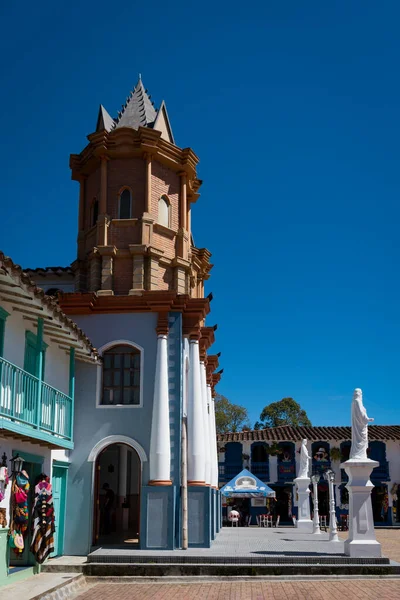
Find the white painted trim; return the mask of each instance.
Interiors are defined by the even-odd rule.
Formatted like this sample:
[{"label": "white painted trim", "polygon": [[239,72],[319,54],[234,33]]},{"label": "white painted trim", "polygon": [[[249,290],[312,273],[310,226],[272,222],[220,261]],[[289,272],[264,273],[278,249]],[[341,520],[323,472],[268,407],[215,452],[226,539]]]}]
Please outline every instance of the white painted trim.
[{"label": "white painted trim", "polygon": [[115,444],[125,444],[129,446],[135,450],[139,456],[141,463],[148,461],[146,453],[141,445],[135,440],[127,436],[119,435],[111,435],[104,438],[97,443],[93,448],[90,453],[88,457],[88,462],[95,462],[98,456],[107,446]]},{"label": "white painted trim", "polygon": [[102,365],[98,365],[96,388],[96,408],[103,409],[137,409],[143,407],[143,396],[144,374],[144,348],[138,344],[130,340],[114,340],[105,344],[98,349],[99,356],[102,356],[105,351],[115,346],[122,345],[132,346],[140,351],[140,400],[138,405],[104,405],[101,403],[102,393]]}]

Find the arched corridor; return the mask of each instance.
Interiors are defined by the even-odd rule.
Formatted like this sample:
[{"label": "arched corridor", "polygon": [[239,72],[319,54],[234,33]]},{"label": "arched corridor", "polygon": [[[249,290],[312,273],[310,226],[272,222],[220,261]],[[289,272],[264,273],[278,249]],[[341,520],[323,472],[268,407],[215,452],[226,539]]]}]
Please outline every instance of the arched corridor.
[{"label": "arched corridor", "polygon": [[93,545],[116,545],[135,544],[139,543],[140,515],[141,463],[138,453],[131,447],[123,443],[115,443],[109,445],[101,451],[97,457],[95,467],[94,506],[93,535]]}]

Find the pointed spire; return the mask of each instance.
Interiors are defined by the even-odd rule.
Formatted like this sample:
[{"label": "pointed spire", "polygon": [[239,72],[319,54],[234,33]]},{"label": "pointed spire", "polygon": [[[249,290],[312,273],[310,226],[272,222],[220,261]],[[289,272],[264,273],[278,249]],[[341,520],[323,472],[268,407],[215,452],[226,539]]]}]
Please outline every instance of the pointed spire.
[{"label": "pointed spire", "polygon": [[96,131],[97,132],[105,130],[109,133],[115,125],[115,122],[104,107],[104,106],[100,104],[98,116],[97,120]]},{"label": "pointed spire", "polygon": [[145,127],[152,126],[157,116],[157,112],[152,103],[148,94],[143,85],[140,73],[139,75],[139,79],[134,89],[129,96],[126,103],[122,108],[122,111],[116,123],[116,128],[125,127],[129,127],[137,129],[141,126]]},{"label": "pointed spire", "polygon": [[155,130],[161,131],[161,137],[166,140],[173,144],[175,144],[174,138],[167,111],[166,106],[164,101],[162,101],[160,108],[158,111],[156,119],[153,126]]}]

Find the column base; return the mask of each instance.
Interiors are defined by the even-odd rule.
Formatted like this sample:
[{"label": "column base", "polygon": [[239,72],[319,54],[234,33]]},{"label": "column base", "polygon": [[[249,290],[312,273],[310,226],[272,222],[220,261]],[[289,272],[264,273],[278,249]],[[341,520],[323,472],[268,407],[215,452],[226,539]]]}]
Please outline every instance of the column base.
[{"label": "column base", "polygon": [[211,488],[204,485],[200,487],[199,485],[193,486],[191,483],[188,487],[188,535],[189,547],[210,548],[212,538],[211,531],[212,525],[211,520],[212,516],[211,505],[211,499],[212,493]]},{"label": "column base", "polygon": [[344,468],[349,478],[349,480],[346,486],[349,492],[349,533],[348,538],[345,543],[345,554],[352,557],[381,557],[381,545],[376,541],[373,515],[371,499],[371,491],[374,487],[369,478],[373,468],[380,464],[376,461],[365,459],[358,460],[354,459],[350,459],[340,465]]},{"label": "column base", "polygon": [[344,543],[345,555],[352,557],[357,557],[361,558],[366,557],[373,557],[378,558],[382,556],[381,549],[381,544],[374,540],[367,541],[351,540],[353,541],[346,540]]},{"label": "column base", "polygon": [[170,486],[172,485],[172,481],[168,480],[152,480],[148,482],[148,486]]},{"label": "column base", "polygon": [[314,529],[313,523],[311,519],[305,519],[301,520],[298,520],[296,526],[299,531],[306,533],[313,533],[313,529]]},{"label": "column base", "polygon": [[310,517],[310,503],[309,499],[310,493],[309,486],[310,482],[310,478],[297,478],[293,481],[295,482],[298,495],[298,518],[296,525],[297,529],[305,533],[313,533],[314,526],[313,522]]}]

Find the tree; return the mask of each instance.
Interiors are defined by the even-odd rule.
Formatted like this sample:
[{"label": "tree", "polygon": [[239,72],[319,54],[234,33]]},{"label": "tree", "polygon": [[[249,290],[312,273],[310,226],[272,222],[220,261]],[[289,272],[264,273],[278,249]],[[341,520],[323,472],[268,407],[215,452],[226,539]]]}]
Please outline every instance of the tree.
[{"label": "tree", "polygon": [[250,427],[247,409],[245,407],[231,403],[227,398],[221,395],[217,395],[215,398],[215,409],[216,429],[217,433],[236,432]]},{"label": "tree", "polygon": [[289,397],[267,405],[260,414],[261,424],[258,420],[255,425],[255,429],[283,426],[310,426],[312,425],[306,413],[294,399]]}]

